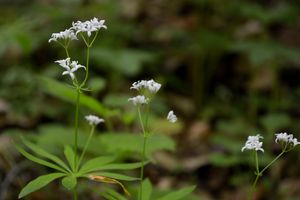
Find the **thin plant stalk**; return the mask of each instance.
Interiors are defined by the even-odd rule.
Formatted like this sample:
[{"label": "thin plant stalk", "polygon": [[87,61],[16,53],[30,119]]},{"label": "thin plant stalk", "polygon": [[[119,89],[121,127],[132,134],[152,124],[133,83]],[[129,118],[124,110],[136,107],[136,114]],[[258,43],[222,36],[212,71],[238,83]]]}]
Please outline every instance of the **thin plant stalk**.
[{"label": "thin plant stalk", "polygon": [[287,152],[286,150],[287,148],[287,142],[281,153],[277,156],[266,166],[260,171],[259,169],[259,165],[257,151],[255,151],[255,155],[256,169],[256,177],[252,185],[251,196],[250,194],[251,198],[252,200],[253,198],[254,192],[258,181],[261,176],[262,176],[263,172],[267,170],[270,166],[278,160],[283,154]]},{"label": "thin plant stalk", "polygon": [[[75,173],[77,172],[77,158],[78,150],[77,152],[78,146],[78,128],[79,112],[80,102],[81,88],[77,86],[76,89],[76,104],[74,124],[74,153],[75,151],[74,160],[75,168],[76,172]],[[77,200],[78,199],[77,186],[75,186],[75,188],[73,190],[73,200]],[[68,43],[64,44],[64,45],[60,43],[63,47],[68,58],[69,58],[68,45]],[[74,83],[74,82],[72,83],[77,85],[77,78]]]},{"label": "thin plant stalk", "polygon": [[252,186],[253,188],[253,190],[256,186],[258,180],[261,175],[261,171],[260,173],[259,169],[258,154],[256,150],[255,152],[255,156],[256,170],[256,178]]},{"label": "thin plant stalk", "polygon": [[264,168],[262,168],[264,169],[260,171],[260,175],[261,174],[275,162],[286,152],[284,151],[283,151],[275,158]]},{"label": "thin plant stalk", "polygon": [[90,46],[87,46],[86,61],[86,73],[85,78],[80,87],[86,86],[85,85],[88,78],[89,72],[89,65],[90,51]]},{"label": "thin plant stalk", "polygon": [[251,188],[250,193],[248,196],[248,199],[251,200],[253,199],[256,185],[260,176],[261,176],[261,172],[259,170],[259,166],[258,155],[257,151],[254,151],[255,159],[256,172],[255,170],[256,177],[253,183]]},{"label": "thin plant stalk", "polygon": [[73,200],[77,200],[78,198],[77,191],[77,187],[76,185],[73,191]]},{"label": "thin plant stalk", "polygon": [[140,109],[140,107],[138,107],[138,112],[140,124],[142,128],[143,134],[143,142],[142,157],[140,173],[140,182],[139,199],[141,200],[142,198],[143,189],[142,185],[144,177],[144,170],[145,156],[147,140],[148,136],[146,131],[144,127],[144,123],[142,117]]},{"label": "thin plant stalk", "polygon": [[[85,39],[85,37],[81,34],[82,37],[87,47],[86,60],[86,72],[85,77],[81,84],[80,83],[79,85],[77,80],[75,80],[76,88],[76,104],[75,121],[75,125],[74,142],[75,154],[74,159],[75,169],[75,173],[77,173],[80,163],[82,160],[85,154],[87,148],[93,135],[95,127],[93,126],[90,133],[89,137],[81,155],[78,162],[78,125],[79,115],[80,99],[81,91],[82,89],[85,85],[89,75],[89,67],[90,53],[90,49],[98,34],[98,31],[97,31],[91,43],[89,43],[89,38]],[[73,194],[74,192],[73,196],[74,200],[77,200],[78,196],[77,191],[77,185],[74,189]],[[65,50],[68,57],[69,57],[68,49],[68,44],[65,45]]]},{"label": "thin plant stalk", "polygon": [[82,160],[83,159],[87,149],[93,136],[95,128],[95,126],[93,125],[90,132],[89,136],[82,152],[78,162],[78,168]]},{"label": "thin plant stalk", "polygon": [[[78,164],[77,166],[78,143],[78,123],[79,115],[80,99],[80,95],[81,93],[80,88],[77,88],[76,93],[76,103],[75,120],[75,124],[74,141],[74,150],[75,154],[74,159],[75,168],[76,172],[75,173],[77,172]],[[77,195],[78,197],[77,190],[77,186],[75,186],[73,193],[73,199],[76,200],[77,200]]]},{"label": "thin plant stalk", "polygon": [[79,116],[80,99],[80,95],[81,93],[80,88],[77,88],[76,95],[76,103],[75,120],[75,125],[74,142],[74,149],[75,147],[74,152],[75,152],[74,161],[75,167],[77,170],[77,159],[78,149],[77,151],[78,147],[78,128],[79,122],[78,124]]}]

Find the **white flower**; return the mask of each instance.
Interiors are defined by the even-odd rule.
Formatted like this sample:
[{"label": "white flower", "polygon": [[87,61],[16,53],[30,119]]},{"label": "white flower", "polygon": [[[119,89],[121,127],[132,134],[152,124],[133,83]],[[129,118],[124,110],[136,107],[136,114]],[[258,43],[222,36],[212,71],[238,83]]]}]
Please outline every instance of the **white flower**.
[{"label": "white flower", "polygon": [[241,149],[242,153],[245,149],[248,150],[253,150],[257,151],[259,150],[263,152],[265,151],[263,150],[262,145],[263,143],[259,141],[260,138],[264,138],[258,134],[259,135],[253,136],[248,136],[248,138],[246,142],[244,147]]},{"label": "white flower", "polygon": [[177,121],[177,117],[174,113],[172,109],[168,114],[167,116],[167,120],[171,122],[171,123],[175,123]]},{"label": "white flower", "polygon": [[93,125],[97,125],[97,124],[105,122],[104,121],[104,119],[97,117],[99,116],[91,115],[87,115],[86,117],[85,115],[85,119],[89,122],[89,124],[93,126]]},{"label": "white flower", "polygon": [[64,31],[62,31],[58,33],[53,33],[50,38],[48,42],[50,43],[52,41],[58,42],[56,41],[60,39],[63,40],[69,39],[72,40],[77,40],[77,38],[73,30],[71,29],[67,29]]},{"label": "white flower", "polygon": [[75,76],[74,72],[78,70],[79,68],[83,68],[86,69],[85,66],[78,64],[78,61],[73,61],[71,62],[70,58],[68,58],[64,59],[55,61],[57,63],[65,69],[67,70],[63,72],[62,75],[71,75],[69,76],[73,79],[72,80],[76,77]]},{"label": "white flower", "polygon": [[93,19],[83,22],[79,21],[75,22],[72,23],[72,30],[73,28],[76,32],[76,34],[77,34],[81,32],[86,32],[89,38],[91,36],[92,32],[97,31],[102,28],[107,29],[107,27],[105,24],[104,26],[105,20],[100,20],[100,22],[97,18],[93,18]]},{"label": "white flower", "polygon": [[289,140],[289,144],[290,142],[294,147],[299,144],[300,144],[300,142],[298,142],[297,138],[290,138]]},{"label": "white flower", "polygon": [[147,104],[149,100],[149,99],[142,95],[138,95],[138,96],[131,98],[128,99],[128,101],[132,101],[132,102],[135,106],[141,104],[139,105],[146,104]]},{"label": "white flower", "polygon": [[294,138],[293,134],[288,134],[285,132],[283,133],[274,134],[276,135],[276,137],[275,142],[277,143],[281,141],[287,143],[292,144],[294,146],[298,145],[299,143],[300,145],[300,142],[298,142],[297,138]]},{"label": "white flower", "polygon": [[292,134],[288,134],[285,132],[283,133],[274,134],[276,135],[275,143],[276,142],[277,143],[281,141],[286,142],[288,142],[292,137],[293,139],[293,135]]},{"label": "white flower", "polygon": [[156,82],[152,79],[153,80],[144,80],[138,81],[133,83],[131,88],[129,89],[134,89],[140,91],[144,89],[146,89],[150,91],[151,93],[155,93],[161,88],[161,84],[160,84]]}]

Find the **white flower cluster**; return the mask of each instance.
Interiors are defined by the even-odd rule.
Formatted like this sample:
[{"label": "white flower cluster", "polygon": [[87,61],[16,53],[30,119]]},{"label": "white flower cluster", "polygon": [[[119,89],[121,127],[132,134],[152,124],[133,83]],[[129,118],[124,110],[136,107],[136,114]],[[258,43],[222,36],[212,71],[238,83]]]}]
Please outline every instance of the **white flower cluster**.
[{"label": "white flower cluster", "polygon": [[135,97],[133,97],[128,99],[128,101],[132,101],[132,102],[135,106],[138,105],[148,104],[149,99],[147,98],[143,95],[139,95]]},{"label": "white flower cluster", "polygon": [[83,22],[79,21],[75,22],[72,23],[72,30],[73,28],[75,32],[76,30],[76,35],[81,32],[83,32],[87,33],[88,37],[90,37],[92,33],[93,32],[97,31],[102,28],[107,29],[107,27],[105,24],[104,26],[105,20],[100,20],[100,22],[97,18],[93,18],[93,19]]},{"label": "white flower cluster", "polygon": [[299,144],[300,144],[300,142],[298,142],[297,138],[294,138],[293,134],[288,134],[285,132],[283,133],[274,134],[276,135],[276,137],[275,142],[278,143],[278,142],[282,142],[287,143],[293,145],[293,147]]},{"label": "white flower cluster", "polygon": [[134,89],[140,91],[144,89],[146,89],[150,91],[151,93],[155,93],[161,88],[161,84],[160,84],[156,82],[152,79],[153,80],[144,80],[138,81],[133,83],[131,88],[129,89]]},{"label": "white flower cluster", "polygon": [[58,60],[54,62],[57,63],[62,67],[67,70],[63,72],[62,75],[70,75],[70,78],[71,76],[72,80],[74,80],[75,76],[74,72],[78,70],[80,68],[82,68],[86,69],[85,66],[78,64],[78,61],[71,61],[70,58],[65,58],[67,59]]},{"label": "white flower cluster", "polygon": [[138,105],[148,104],[148,103],[150,99],[147,97],[149,93],[154,94],[160,89],[161,85],[153,80],[142,80],[140,81],[134,82],[130,88],[130,89],[134,89],[138,91],[142,94],[132,98],[129,98],[128,101],[132,101],[132,102],[135,106]]},{"label": "white flower cluster", "polygon": [[171,123],[175,123],[177,120],[177,116],[175,115],[173,110],[172,110],[168,113],[167,118],[167,120],[171,122]]},{"label": "white flower cluster", "polygon": [[68,40],[66,39],[72,40],[76,40],[78,39],[76,35],[81,32],[83,32],[87,33],[88,37],[90,37],[92,33],[92,32],[100,30],[102,28],[107,29],[107,27],[105,24],[104,26],[105,20],[98,20],[97,18],[93,18],[93,19],[82,22],[81,21],[73,22],[72,23],[72,27],[61,32],[52,34],[49,40],[49,42],[53,41],[57,42],[59,40]]},{"label": "white flower cluster", "polygon": [[92,115],[89,115],[85,116],[85,119],[88,121],[91,126],[98,125],[100,123],[104,123],[104,119],[97,117],[99,116]]},{"label": "white flower cluster", "polygon": [[66,31],[62,31],[58,33],[53,33],[50,38],[48,42],[51,43],[49,42],[53,41],[57,42],[57,40],[66,40],[68,39],[73,40],[77,40],[77,38],[73,30],[72,29],[72,28],[68,29],[64,30]]},{"label": "white flower cluster", "polygon": [[253,150],[257,151],[261,150],[260,151],[264,152],[264,149],[262,147],[263,142],[260,142],[259,139],[264,138],[258,134],[259,135],[253,136],[248,136],[248,138],[246,142],[244,147],[241,149],[242,153],[245,149],[248,150]]}]

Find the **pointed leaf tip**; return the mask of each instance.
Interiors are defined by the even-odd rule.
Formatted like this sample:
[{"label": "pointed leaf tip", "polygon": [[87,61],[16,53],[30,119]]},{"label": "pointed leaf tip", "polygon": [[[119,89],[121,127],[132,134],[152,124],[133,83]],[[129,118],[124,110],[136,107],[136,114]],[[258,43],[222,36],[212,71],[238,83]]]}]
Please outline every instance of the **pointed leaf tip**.
[{"label": "pointed leaf tip", "polygon": [[21,191],[18,196],[19,199],[24,197],[29,194],[38,190],[44,187],[51,182],[56,179],[61,177],[65,175],[64,173],[52,173],[44,175],[38,177],[27,184]]}]

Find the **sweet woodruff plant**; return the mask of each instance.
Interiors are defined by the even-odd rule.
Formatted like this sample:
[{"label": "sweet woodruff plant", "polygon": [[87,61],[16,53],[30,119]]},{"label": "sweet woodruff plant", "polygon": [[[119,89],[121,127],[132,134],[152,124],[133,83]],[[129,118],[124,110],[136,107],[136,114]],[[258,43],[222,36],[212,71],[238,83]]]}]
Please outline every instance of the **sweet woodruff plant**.
[{"label": "sweet woodruff plant", "polygon": [[[124,185],[120,182],[121,180],[128,181],[138,180],[138,178],[128,176],[110,171],[126,169],[128,170],[142,167],[141,162],[135,163],[114,163],[115,158],[114,155],[102,156],[90,159],[86,158],[85,154],[90,144],[97,125],[104,122],[104,119],[94,115],[89,115],[84,117],[90,126],[89,136],[85,142],[84,148],[79,151],[78,144],[78,123],[81,118],[79,115],[81,94],[88,89],[86,83],[89,77],[89,69],[90,51],[100,31],[108,27],[104,24],[106,20],[101,20],[95,18],[83,22],[81,21],[73,22],[71,27],[59,33],[53,33],[49,41],[57,43],[65,50],[66,58],[55,61],[63,69],[62,76],[68,76],[76,94],[76,105],[74,111],[74,133],[73,137],[74,141],[72,146],[67,145],[63,148],[66,162],[59,157],[47,151],[23,137],[22,141],[27,148],[26,149],[16,144],[17,149],[28,159],[41,165],[51,168],[55,172],[40,176],[30,182],[23,188],[19,194],[19,198],[23,198],[33,192],[44,187],[51,182],[59,178],[63,186],[67,189],[73,192],[73,199],[77,200],[78,196],[77,187],[79,179],[86,179],[111,184],[119,184],[126,194],[129,194]],[[85,64],[80,64],[78,61],[71,58],[71,50],[69,46],[72,41],[82,41],[86,48],[86,57]],[[83,79],[79,79],[77,73],[84,73]],[[32,152],[30,154],[28,150]]]},{"label": "sweet woodruff plant", "polygon": [[267,169],[286,153],[292,150],[298,145],[300,144],[300,142],[298,142],[297,138],[294,138],[293,134],[288,134],[285,132],[283,133],[279,133],[275,134],[275,142],[279,144],[281,147],[281,152],[268,164],[262,169],[260,169],[259,159],[258,158],[258,151],[263,152],[264,152],[263,146],[263,142],[259,141],[264,138],[262,136],[258,134],[254,136],[248,136],[247,140],[244,146],[242,147],[241,151],[248,150],[252,151],[254,153],[255,163],[256,168],[255,171],[256,178],[255,179],[252,186],[252,190],[250,194],[250,198],[252,199],[253,194],[255,190],[256,185],[259,179]]},{"label": "sweet woodruff plant", "polygon": [[[74,111],[74,122],[73,145],[65,145],[63,152],[66,159],[62,159],[58,156],[48,152],[33,142],[23,137],[21,138],[22,142],[26,148],[16,144],[18,151],[28,159],[34,162],[52,169],[54,172],[40,176],[30,182],[23,188],[19,194],[20,199],[44,187],[54,180],[59,179],[65,188],[73,192],[73,199],[78,200],[78,195],[77,188],[80,179],[84,179],[94,181],[110,184],[116,184],[120,186],[126,195],[131,195],[120,181],[129,181],[140,180],[139,194],[137,199],[141,200],[146,197],[143,193],[143,185],[148,184],[148,190],[146,195],[152,195],[149,191],[150,183],[145,180],[143,172],[146,161],[145,154],[146,150],[147,140],[151,133],[147,124],[148,122],[149,106],[152,100],[161,87],[161,85],[153,80],[142,80],[134,83],[130,89],[138,91],[139,95],[129,99],[137,108],[140,123],[142,131],[143,141],[141,157],[141,162],[131,163],[115,163],[115,155],[100,156],[95,158],[90,159],[86,158],[86,152],[91,142],[97,125],[101,123],[105,123],[105,120],[95,115],[88,115],[84,117],[90,127],[89,134],[82,149],[78,149],[78,138],[79,120],[84,120],[79,115],[81,94],[90,89],[86,85],[89,75],[89,69],[90,51],[100,31],[107,28],[105,20],[93,19],[82,22],[81,21],[73,22],[71,27],[61,32],[52,34],[48,42],[54,42],[60,45],[65,51],[66,57],[54,62],[63,69],[62,75],[70,78],[71,87],[75,89],[76,103]],[[71,57],[72,49],[69,49],[70,43],[76,41],[82,41],[86,49],[86,59],[84,65]],[[135,169],[140,167],[140,177],[137,178],[114,172],[116,170],[121,171]],[[170,111],[167,116],[167,120],[174,124],[177,120],[177,118],[173,111]],[[194,186],[177,192],[175,195],[185,195],[193,191]],[[163,196],[162,199],[167,200],[174,198],[174,194],[168,194],[167,196]],[[84,76],[77,76],[79,73],[84,73]],[[145,117],[143,119],[143,113],[145,113]]]}]

